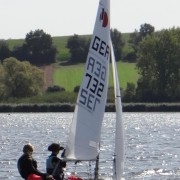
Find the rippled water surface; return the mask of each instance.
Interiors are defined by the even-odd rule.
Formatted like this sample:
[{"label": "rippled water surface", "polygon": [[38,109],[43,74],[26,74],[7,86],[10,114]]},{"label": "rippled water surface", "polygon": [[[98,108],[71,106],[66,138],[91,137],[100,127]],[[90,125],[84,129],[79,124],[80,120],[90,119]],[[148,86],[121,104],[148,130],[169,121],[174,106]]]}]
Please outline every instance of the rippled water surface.
[{"label": "rippled water surface", "polygon": [[[132,179],[151,180],[180,180],[180,113],[124,113],[123,115],[125,134],[125,161],[124,176],[126,180]],[[26,143],[31,142],[35,147],[34,157],[38,162],[38,166],[41,171],[45,171],[45,161],[49,153],[47,150],[48,145],[53,142],[60,142],[62,146],[66,146],[66,141],[68,133],[68,130],[73,113],[14,113],[12,114],[0,113],[0,179],[4,180],[6,179],[21,180],[16,168],[17,160],[22,155],[22,148]],[[112,173],[112,161],[114,146],[114,123],[115,113],[106,113],[102,130],[102,136],[100,162],[100,176],[105,177],[111,177]],[[76,171],[83,177],[87,176],[86,172],[94,168],[87,163],[84,164],[81,162],[78,167],[74,167],[74,163],[68,163],[67,172]]]}]

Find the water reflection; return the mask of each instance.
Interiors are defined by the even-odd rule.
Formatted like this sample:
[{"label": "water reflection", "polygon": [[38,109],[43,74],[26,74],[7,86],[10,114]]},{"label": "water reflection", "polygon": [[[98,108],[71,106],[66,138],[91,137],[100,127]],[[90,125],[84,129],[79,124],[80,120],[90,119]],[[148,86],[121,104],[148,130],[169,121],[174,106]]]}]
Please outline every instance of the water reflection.
[{"label": "water reflection", "polygon": [[[180,113],[124,113],[123,116],[124,121],[126,150],[125,168],[124,170],[126,179],[145,179],[149,180],[164,179],[162,180],[171,179],[180,179],[180,169],[179,165],[180,151],[180,146],[179,142],[180,138]],[[2,113],[0,116],[0,165],[0,179],[11,179],[16,180],[20,179],[16,166],[17,159],[22,153],[22,146],[30,141],[35,147],[35,151],[34,156],[38,162],[39,169],[45,172],[45,160],[49,153],[47,150],[48,145],[53,142],[60,142],[62,146],[66,146],[66,141],[70,124],[73,113],[18,113],[8,114]],[[106,113],[102,131],[102,137],[100,161],[100,174],[107,177],[112,175],[112,161],[114,146],[114,125],[115,113]],[[83,172],[79,175],[87,176],[85,171],[92,167],[93,170],[93,164],[90,168],[89,163],[84,164],[82,162],[76,170]],[[67,171],[75,171],[74,164],[68,164],[68,167]]]}]

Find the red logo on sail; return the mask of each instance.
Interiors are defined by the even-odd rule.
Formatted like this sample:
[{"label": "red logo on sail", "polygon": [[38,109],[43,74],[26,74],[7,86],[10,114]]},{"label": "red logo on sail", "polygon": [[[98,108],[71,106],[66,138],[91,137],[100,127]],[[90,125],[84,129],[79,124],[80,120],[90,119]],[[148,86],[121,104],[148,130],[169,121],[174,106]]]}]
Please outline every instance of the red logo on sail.
[{"label": "red logo on sail", "polygon": [[103,7],[101,14],[100,15],[100,21],[102,21],[102,27],[106,27],[108,23],[108,16],[105,10],[104,9]]}]

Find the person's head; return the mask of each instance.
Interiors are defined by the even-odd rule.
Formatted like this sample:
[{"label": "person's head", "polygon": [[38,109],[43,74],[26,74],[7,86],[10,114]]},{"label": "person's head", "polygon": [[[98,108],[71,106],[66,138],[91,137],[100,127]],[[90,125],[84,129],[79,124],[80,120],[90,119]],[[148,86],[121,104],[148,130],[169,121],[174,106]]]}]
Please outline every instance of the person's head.
[{"label": "person's head", "polygon": [[59,145],[61,144],[53,143],[48,147],[48,150],[52,152],[53,153],[54,153],[58,154],[60,150],[61,150],[65,149],[61,146]]},{"label": "person's head", "polygon": [[25,145],[24,144],[23,151],[26,155],[27,154],[32,154],[32,153],[34,150],[34,148],[32,144],[29,143]]}]

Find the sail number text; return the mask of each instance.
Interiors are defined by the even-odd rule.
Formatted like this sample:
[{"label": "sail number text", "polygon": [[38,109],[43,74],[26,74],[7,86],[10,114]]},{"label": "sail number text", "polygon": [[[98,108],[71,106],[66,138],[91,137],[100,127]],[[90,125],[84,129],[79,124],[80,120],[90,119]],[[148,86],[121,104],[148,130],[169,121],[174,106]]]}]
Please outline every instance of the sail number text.
[{"label": "sail number text", "polygon": [[101,102],[101,100],[104,88],[104,84],[106,80],[106,66],[99,61],[97,61],[92,57],[90,56],[88,59],[88,63],[87,63],[85,76],[84,83],[81,89],[80,90],[79,103],[81,104],[91,111],[95,111],[93,110],[97,107],[95,106]]},{"label": "sail number text", "polygon": [[95,36],[92,44],[92,49],[97,52],[99,52],[97,53],[104,57],[108,60],[110,53],[110,49],[108,45],[109,44],[105,44],[107,43],[99,38],[100,37]]}]

